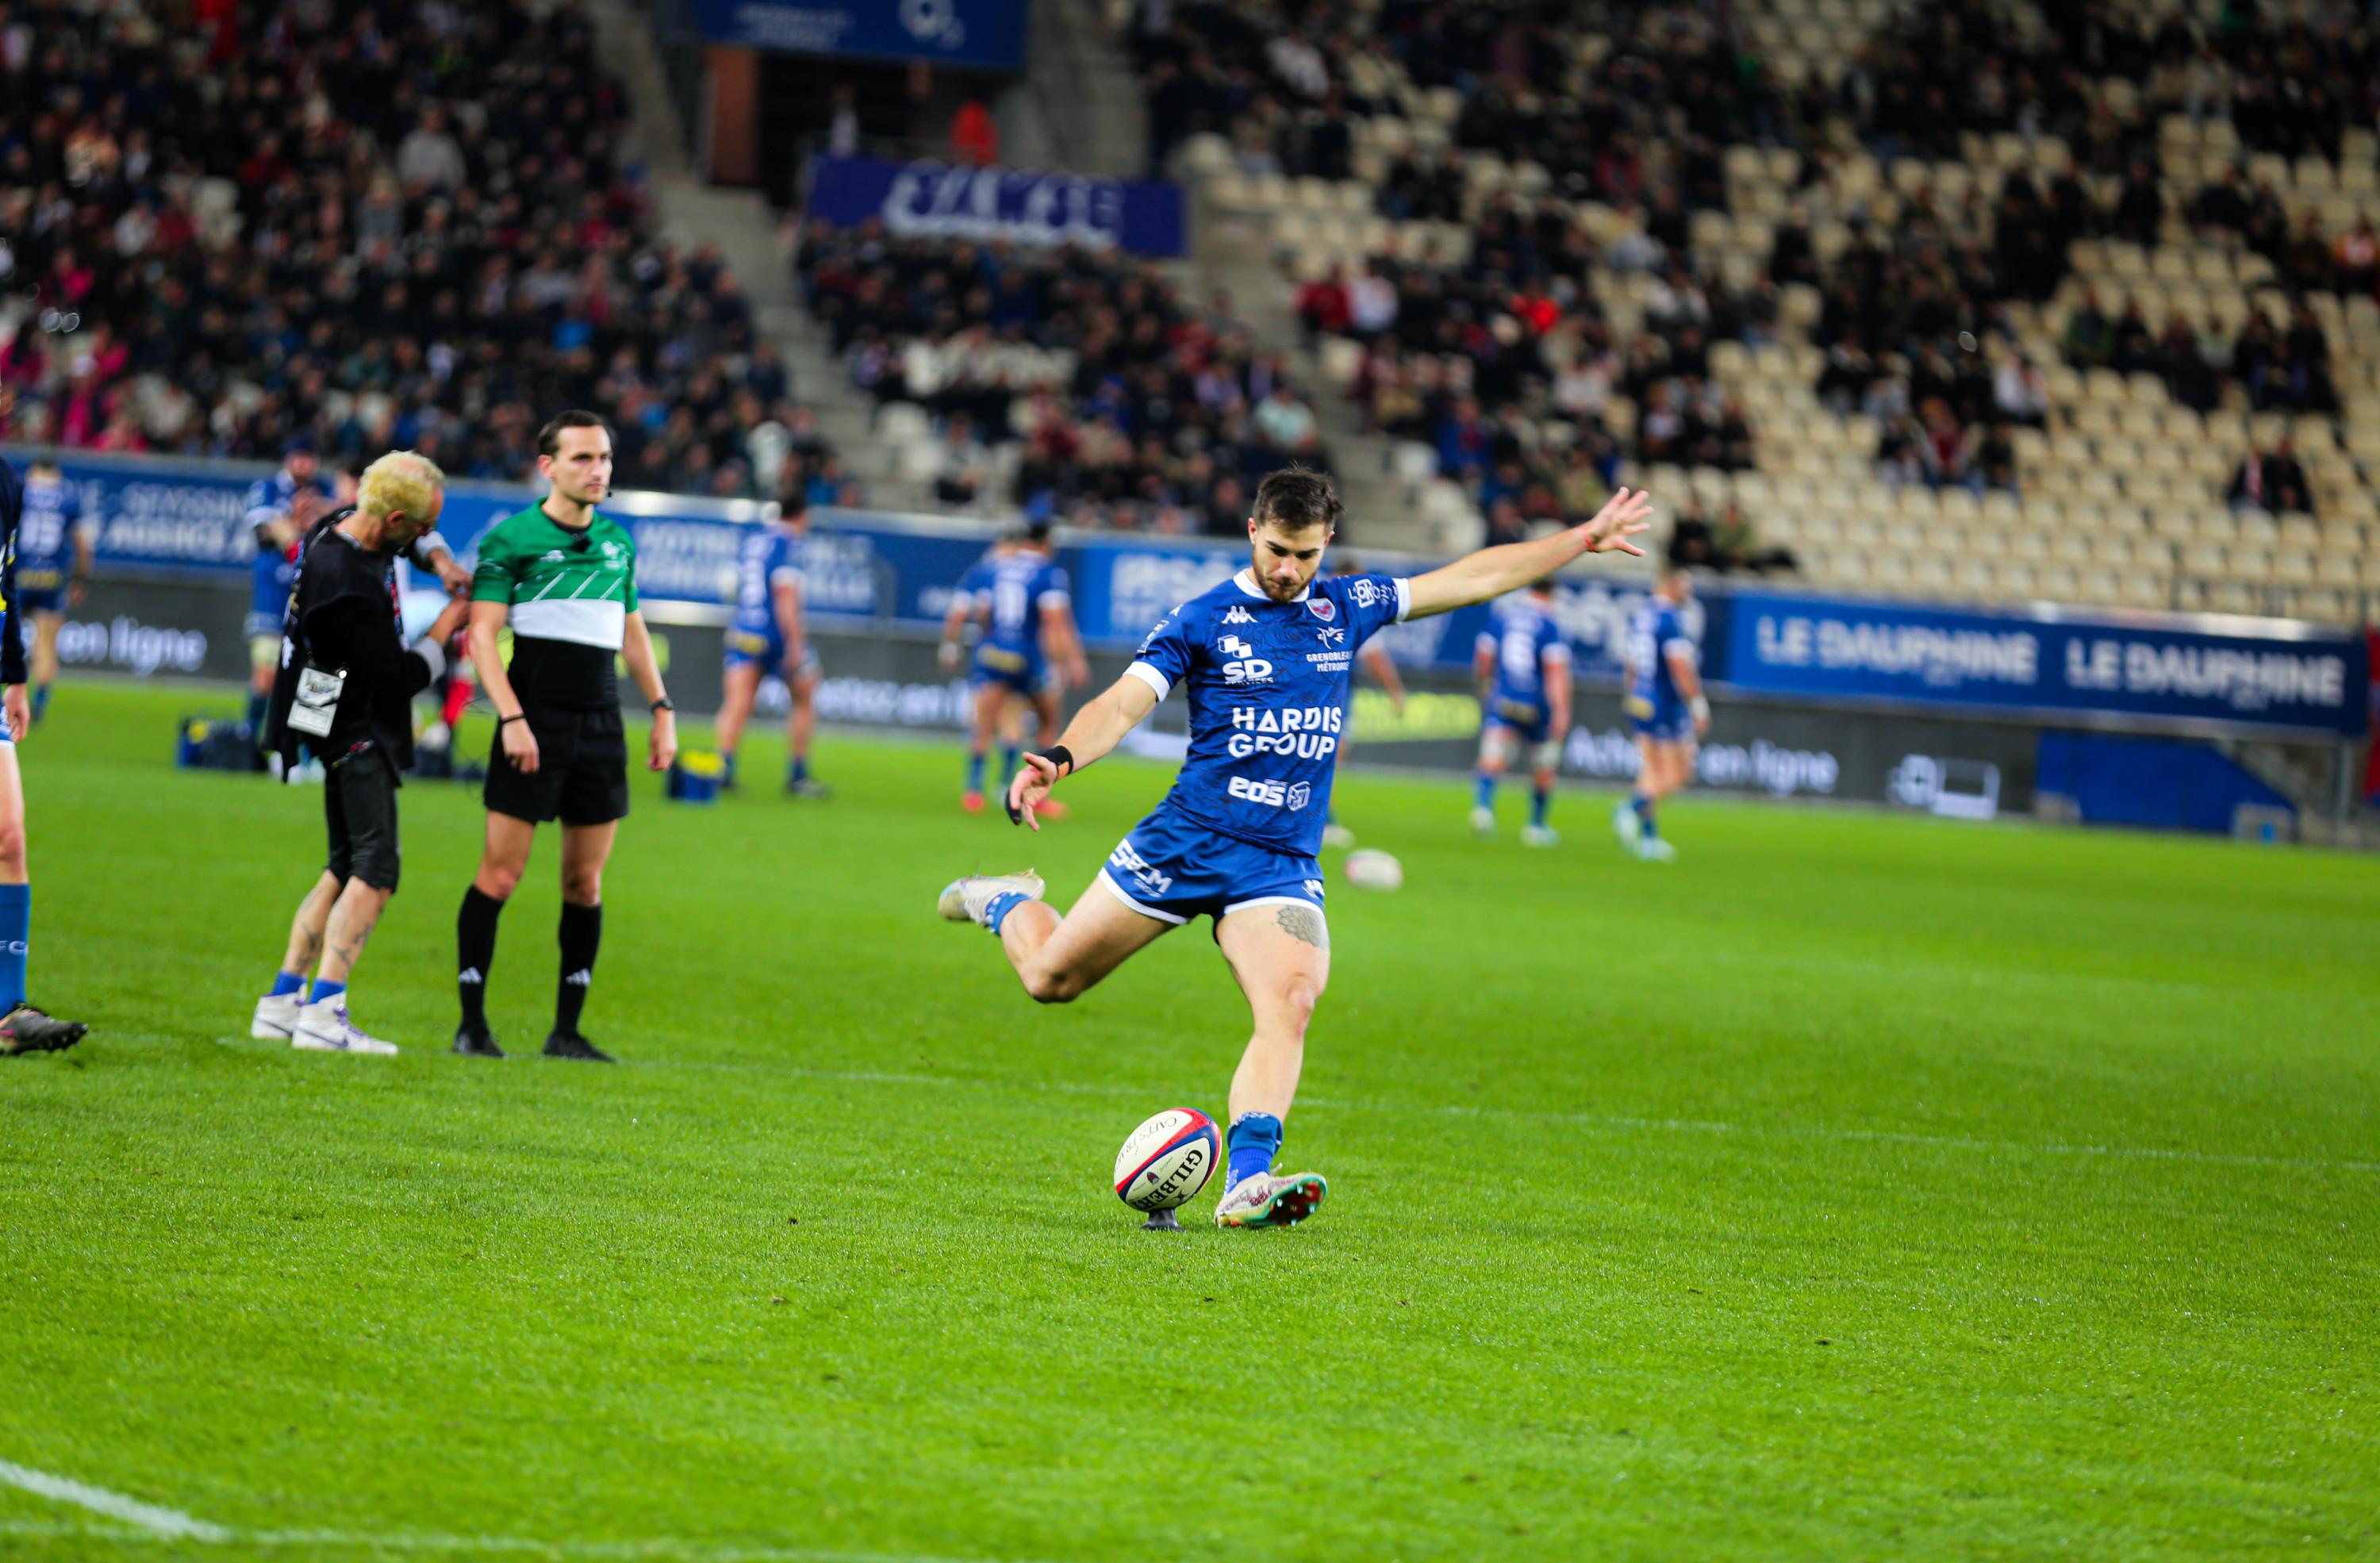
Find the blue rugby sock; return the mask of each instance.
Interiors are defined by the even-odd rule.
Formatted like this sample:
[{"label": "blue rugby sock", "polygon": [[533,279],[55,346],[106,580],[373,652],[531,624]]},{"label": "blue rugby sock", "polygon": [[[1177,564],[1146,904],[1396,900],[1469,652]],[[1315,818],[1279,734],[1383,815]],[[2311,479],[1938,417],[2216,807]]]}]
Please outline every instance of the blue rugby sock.
[{"label": "blue rugby sock", "polygon": [[271,698],[270,694],[259,694],[251,691],[247,703],[247,720],[255,742],[261,745],[264,740]]},{"label": "blue rugby sock", "polygon": [[1546,824],[1552,791],[1546,787],[1537,787],[1533,790],[1530,818],[1532,825],[1543,828]]},{"label": "blue rugby sock", "polygon": [[795,755],[792,757],[789,763],[788,778],[791,782],[798,784],[808,780],[808,763],[806,756]]},{"label": "blue rugby sock", "polygon": [[1020,892],[1011,891],[999,895],[987,904],[984,915],[984,926],[997,937],[1006,917],[1018,905],[1031,899]]},{"label": "blue rugby sock", "polygon": [[1229,1186],[1234,1186],[1249,1175],[1270,1169],[1284,1134],[1281,1121],[1274,1115],[1251,1111],[1234,1120],[1229,1129]]},{"label": "blue rugby sock", "polygon": [[44,683],[35,686],[31,694],[30,715],[32,721],[38,722],[44,717],[51,697],[52,687],[50,684]]},{"label": "blue rugby sock", "polygon": [[987,755],[978,752],[970,755],[967,765],[965,791],[972,793],[982,793],[984,786]]},{"label": "blue rugby sock", "polygon": [[27,967],[29,952],[30,892],[29,884],[0,884],[0,1014],[25,1001]]},{"label": "blue rugby sock", "polygon": [[1476,773],[1475,788],[1475,807],[1492,810],[1497,784],[1497,778],[1493,773],[1483,771]]},{"label": "blue rugby sock", "polygon": [[1019,748],[1013,745],[1004,745],[1002,752],[1002,787],[1004,791],[1013,780],[1018,768],[1020,756]]},{"label": "blue rugby sock", "polygon": [[295,995],[302,997],[308,986],[308,981],[304,974],[285,971],[276,974],[270,996],[277,998]]},{"label": "blue rugby sock", "polygon": [[1658,835],[1657,814],[1653,799],[1638,794],[1632,798],[1632,806],[1638,817],[1641,825],[1642,834],[1647,838],[1655,838]]},{"label": "blue rugby sock", "polygon": [[309,1002],[318,1002],[343,995],[348,987],[345,982],[327,981],[318,977],[312,984],[309,997]]}]

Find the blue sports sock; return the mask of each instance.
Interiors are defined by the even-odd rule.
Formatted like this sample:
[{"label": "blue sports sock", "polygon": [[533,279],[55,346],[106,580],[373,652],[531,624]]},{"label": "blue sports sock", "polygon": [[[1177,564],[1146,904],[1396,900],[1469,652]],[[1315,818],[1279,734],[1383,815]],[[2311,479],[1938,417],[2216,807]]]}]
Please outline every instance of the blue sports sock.
[{"label": "blue sports sock", "polygon": [[1006,916],[1018,905],[1030,899],[1020,892],[1011,891],[999,895],[987,904],[984,915],[984,926],[997,937]]},{"label": "blue sports sock", "polygon": [[1481,771],[1475,775],[1475,807],[1492,810],[1497,784],[1497,778],[1492,772]]},{"label": "blue sports sock", "polygon": [[966,791],[972,793],[983,792],[987,757],[984,753],[977,752],[969,756],[966,773]]},{"label": "blue sports sock", "polygon": [[720,757],[722,761],[723,780],[731,783],[735,780],[736,774],[737,758],[735,750],[725,750],[721,753]]},{"label": "blue sports sock", "polygon": [[275,976],[270,996],[277,998],[297,995],[302,997],[308,986],[308,980],[303,973],[279,972]]},{"label": "blue sports sock", "polygon": [[1546,825],[1552,790],[1543,786],[1533,789],[1530,818],[1532,825],[1542,828]]},{"label": "blue sports sock", "polygon": [[1234,1186],[1247,1176],[1270,1169],[1284,1134],[1281,1121],[1271,1114],[1251,1111],[1233,1120],[1229,1129],[1229,1186]]},{"label": "blue sports sock", "polygon": [[1657,838],[1658,833],[1656,808],[1652,799],[1639,794],[1632,799],[1632,806],[1640,821],[1643,835],[1648,838]]},{"label": "blue sports sock", "polygon": [[51,697],[52,685],[46,683],[35,686],[31,694],[30,715],[32,720],[37,722],[44,717]]},{"label": "blue sports sock", "polygon": [[0,884],[0,1014],[25,1001],[29,948],[30,891],[29,884]]},{"label": "blue sports sock", "polygon": [[1019,766],[1020,750],[1014,745],[1003,745],[1002,753],[1002,786],[1004,791],[1014,778]]},{"label": "blue sports sock", "polygon": [[798,755],[792,757],[789,763],[789,780],[796,784],[808,781],[808,768],[807,757]]},{"label": "blue sports sock", "polygon": [[267,694],[261,694],[251,691],[247,703],[247,720],[255,742],[261,744],[264,739],[264,732],[269,713],[271,696]]},{"label": "blue sports sock", "polygon": [[343,982],[333,982],[319,978],[312,983],[308,1002],[318,1002],[343,995],[346,990],[347,985]]}]

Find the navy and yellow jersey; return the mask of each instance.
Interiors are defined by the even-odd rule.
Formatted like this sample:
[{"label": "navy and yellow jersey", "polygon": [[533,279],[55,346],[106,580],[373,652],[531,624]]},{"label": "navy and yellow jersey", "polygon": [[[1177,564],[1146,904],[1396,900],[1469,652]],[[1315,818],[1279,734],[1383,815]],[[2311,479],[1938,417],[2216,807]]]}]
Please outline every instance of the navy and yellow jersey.
[{"label": "navy and yellow jersey", "polygon": [[48,592],[63,588],[77,566],[77,539],[85,524],[80,493],[77,487],[58,474],[27,476],[22,481],[21,516],[17,528],[18,584],[19,590]]},{"label": "navy and yellow jersey", "polygon": [[0,457],[0,685],[21,685],[27,681],[27,662],[17,580],[17,538],[23,513],[24,495],[22,479],[6,457]]},{"label": "navy and yellow jersey", "polygon": [[1486,718],[1522,727],[1539,727],[1551,715],[1550,684],[1568,677],[1572,650],[1554,614],[1532,597],[1521,596],[1500,602],[1493,611],[1490,626],[1478,636],[1478,648],[1492,656],[1494,672],[1485,712]]},{"label": "navy and yellow jersey", "polygon": [[986,615],[983,637],[977,648],[975,661],[978,672],[1008,678],[1032,678],[1044,669],[1046,656],[1040,633],[1046,612],[1070,606],[1071,593],[1065,572],[1038,551],[1024,551],[988,559],[970,568],[959,583],[959,595]]},{"label": "navy and yellow jersey", "polygon": [[1692,663],[1699,654],[1678,605],[1656,596],[1640,607],[1632,620],[1625,660],[1629,670],[1625,698],[1628,714],[1636,721],[1673,725],[1687,709],[1670,664],[1672,656],[1682,656]]},{"label": "navy and yellow jersey", "polygon": [[1356,654],[1376,632],[1403,618],[1410,606],[1409,582],[1381,574],[1319,580],[1293,602],[1274,602],[1246,571],[1179,607],[1149,634],[1128,670],[1163,699],[1177,684],[1187,690],[1190,749],[1163,806],[1216,832],[1285,854],[1310,857],[1319,850]]}]

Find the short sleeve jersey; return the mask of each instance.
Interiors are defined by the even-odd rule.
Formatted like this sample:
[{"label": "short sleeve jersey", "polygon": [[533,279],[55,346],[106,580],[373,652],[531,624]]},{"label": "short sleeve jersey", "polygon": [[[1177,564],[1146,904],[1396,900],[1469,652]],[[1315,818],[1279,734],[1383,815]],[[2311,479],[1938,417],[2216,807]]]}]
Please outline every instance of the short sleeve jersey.
[{"label": "short sleeve jersey", "polygon": [[780,586],[802,587],[805,583],[801,540],[790,527],[782,522],[767,522],[745,536],[738,552],[736,594],[732,628],[744,634],[773,637],[778,633],[773,593]]},{"label": "short sleeve jersey", "polygon": [[471,593],[472,601],[505,602],[515,645],[508,674],[523,702],[570,709],[598,709],[619,701],[614,659],[624,645],[625,615],[638,610],[635,543],[626,530],[598,512],[585,529],[568,529],[551,518],[540,505],[533,505],[496,524],[480,541]]},{"label": "short sleeve jersey", "polygon": [[1494,658],[1494,675],[1490,697],[1491,710],[1508,705],[1542,711],[1547,705],[1549,671],[1567,667],[1572,650],[1557,619],[1532,598],[1521,596],[1498,604],[1489,628],[1479,636],[1478,645]]},{"label": "short sleeve jersey", "polygon": [[960,582],[959,594],[986,614],[986,629],[978,651],[978,663],[1005,672],[1038,671],[1046,659],[1039,631],[1044,610],[1067,607],[1072,600],[1066,573],[1040,552],[1026,550],[986,559],[970,567]]},{"label": "short sleeve jersey", "polygon": [[[250,485],[246,501],[246,520],[251,530],[287,516],[300,495],[312,492],[328,503],[336,503],[336,488],[327,475],[321,474],[302,484],[284,469]],[[251,612],[278,620],[287,602],[296,573],[296,547],[272,544],[260,536],[256,540],[258,551],[252,564]]]},{"label": "short sleeve jersey", "polygon": [[24,480],[23,512],[17,535],[19,589],[54,589],[63,585],[74,563],[76,534],[83,522],[82,502],[75,486],[59,476],[31,476]]},{"label": "short sleeve jersey", "polygon": [[1313,856],[1319,850],[1356,653],[1374,634],[1404,617],[1411,605],[1408,581],[1378,574],[1319,579],[1294,602],[1274,602],[1246,572],[1181,605],[1149,634],[1128,670],[1163,698],[1178,685],[1187,692],[1189,751],[1164,806],[1217,832],[1288,854]]},{"label": "short sleeve jersey", "polygon": [[1655,596],[1639,608],[1632,621],[1626,659],[1630,674],[1626,697],[1643,714],[1666,719],[1681,709],[1682,702],[1669,661],[1671,655],[1682,654],[1691,661],[1698,651],[1676,605]]}]

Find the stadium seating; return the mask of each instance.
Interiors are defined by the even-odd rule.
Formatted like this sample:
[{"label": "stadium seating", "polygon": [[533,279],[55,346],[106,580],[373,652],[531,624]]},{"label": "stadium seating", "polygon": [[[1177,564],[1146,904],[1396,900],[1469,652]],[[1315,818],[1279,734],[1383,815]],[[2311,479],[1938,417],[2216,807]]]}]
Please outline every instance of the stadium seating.
[{"label": "stadium seating", "polygon": [[556,406],[595,406],[617,420],[621,482],[735,495],[773,491],[791,453],[816,455],[774,351],[755,341],[744,299],[714,252],[662,241],[620,142],[627,111],[620,86],[601,69],[579,3],[219,6],[194,30],[161,6],[15,6],[0,28],[0,280],[23,318],[0,321],[0,372],[24,393],[23,426],[72,447],[270,457],[301,430],[347,465],[392,444],[423,449],[459,475],[518,479],[534,469],[534,429]]},{"label": "stadium seating", "polygon": [[[2373,91],[2371,29],[2321,37],[2277,8],[2018,5],[1979,0],[1910,9],[1874,0],[1765,0],[1734,8],[1729,31],[1698,8],[1648,5],[1563,18],[1491,9],[1198,4],[1114,7],[1148,76],[1155,145],[1214,209],[1266,224],[1316,325],[1318,372],[1372,405],[1381,333],[1337,321],[1324,279],[1381,273],[1462,299],[1475,364],[1454,374],[1414,373],[1424,344],[1387,355],[1400,466],[1451,503],[1491,513],[1501,496],[1492,463],[1459,472],[1431,445],[1475,370],[1517,357],[1525,367],[1485,414],[1530,481],[1560,479],[1556,459],[1576,442],[1610,442],[1630,478],[1711,507],[1734,503],[1821,583],[1986,602],[2057,598],[2104,604],[2357,618],[2380,588],[2380,520],[2369,487],[2380,446],[2380,242],[2364,224],[2380,195],[2380,145],[2349,113]],[[1730,408],[1749,441],[1647,437],[1645,398],[1679,346],[1680,294],[1703,330],[1665,396],[1704,402],[1707,427]],[[1557,310],[1536,319],[1528,278],[1548,282]],[[1399,379],[1423,381],[1427,409],[1413,410]],[[1928,391],[1949,416],[1927,428]]]}]

